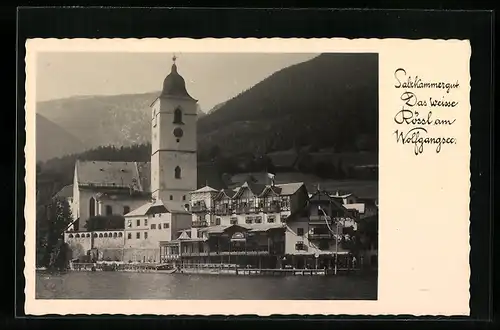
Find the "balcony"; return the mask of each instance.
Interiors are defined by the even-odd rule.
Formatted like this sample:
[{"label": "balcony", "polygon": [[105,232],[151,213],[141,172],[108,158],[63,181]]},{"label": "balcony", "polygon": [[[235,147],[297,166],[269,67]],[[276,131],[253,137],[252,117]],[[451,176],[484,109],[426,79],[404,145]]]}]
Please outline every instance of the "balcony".
[{"label": "balcony", "polygon": [[235,213],[238,214],[250,214],[255,213],[255,209],[254,207],[246,206],[237,206],[235,209]]},{"label": "balcony", "polygon": [[280,205],[276,204],[272,205],[266,206],[264,208],[264,212],[267,213],[278,213],[282,210],[281,209]]},{"label": "balcony", "polygon": [[308,235],[309,240],[313,240],[330,239],[334,239],[334,236],[330,233],[311,233],[313,234],[308,234]]},{"label": "balcony", "polygon": [[214,211],[215,215],[220,216],[230,215],[230,210],[228,209],[215,209]]},{"label": "balcony", "polygon": [[325,224],[326,220],[328,220],[328,223],[331,224],[336,224],[338,221],[341,225],[345,220],[347,220],[340,217],[326,217],[323,215],[310,215],[309,218],[309,223],[316,223]]},{"label": "balcony", "polygon": [[192,223],[192,227],[195,228],[207,227],[208,226],[208,222],[206,221],[193,221]]},{"label": "balcony", "polygon": [[191,206],[191,210],[193,213],[202,212],[208,212],[208,208],[204,205],[198,204],[196,204]]}]

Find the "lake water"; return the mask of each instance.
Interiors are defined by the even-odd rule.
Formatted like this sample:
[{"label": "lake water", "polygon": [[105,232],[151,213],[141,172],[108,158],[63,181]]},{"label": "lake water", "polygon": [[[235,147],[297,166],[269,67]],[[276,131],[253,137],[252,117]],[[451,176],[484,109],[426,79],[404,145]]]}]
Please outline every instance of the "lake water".
[{"label": "lake water", "polygon": [[221,299],[274,300],[295,300],[299,299],[314,300],[348,299],[355,300],[377,300],[377,279],[375,275],[304,276],[271,277],[257,276],[253,277],[225,275],[200,275],[110,272],[71,272],[60,274],[53,274],[45,272],[37,272],[36,279],[36,299],[206,299],[217,300]]}]

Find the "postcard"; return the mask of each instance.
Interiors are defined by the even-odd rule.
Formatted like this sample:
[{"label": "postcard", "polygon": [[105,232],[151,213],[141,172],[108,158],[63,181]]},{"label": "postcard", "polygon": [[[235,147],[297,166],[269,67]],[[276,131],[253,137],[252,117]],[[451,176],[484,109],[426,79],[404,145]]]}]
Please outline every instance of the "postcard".
[{"label": "postcard", "polygon": [[471,48],[468,40],[334,39],[29,39],[26,44],[26,105],[25,308],[28,315],[60,314],[253,315],[469,315],[470,73]]}]

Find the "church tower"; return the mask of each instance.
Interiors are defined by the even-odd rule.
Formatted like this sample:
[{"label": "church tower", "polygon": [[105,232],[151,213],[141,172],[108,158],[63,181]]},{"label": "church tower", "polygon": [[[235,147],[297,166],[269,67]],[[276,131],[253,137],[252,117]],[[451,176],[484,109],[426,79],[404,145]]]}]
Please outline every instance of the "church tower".
[{"label": "church tower", "polygon": [[165,78],[161,94],[152,105],[152,144],[151,167],[151,190],[153,198],[165,202],[172,201],[189,203],[189,193],[197,189],[197,142],[196,133],[197,111],[197,100],[193,99],[187,91],[184,79],[177,71],[176,59],[174,55],[170,74]]}]

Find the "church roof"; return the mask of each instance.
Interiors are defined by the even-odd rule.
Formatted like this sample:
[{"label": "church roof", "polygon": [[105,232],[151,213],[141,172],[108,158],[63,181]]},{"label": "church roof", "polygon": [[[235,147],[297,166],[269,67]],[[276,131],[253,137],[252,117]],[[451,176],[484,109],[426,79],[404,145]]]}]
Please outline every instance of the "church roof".
[{"label": "church roof", "polygon": [[54,195],[54,197],[67,198],[73,197],[73,186],[72,184],[64,187]]},{"label": "church roof", "polygon": [[137,162],[118,162],[96,161],[83,161],[79,160],[76,164],[77,178],[79,185],[96,187],[125,188],[135,187],[135,189],[145,191],[149,190],[149,186],[144,188],[141,184],[149,182],[149,171],[145,170],[139,171]]},{"label": "church roof", "polygon": [[[140,184],[141,191],[146,192],[151,192],[151,162],[117,162],[95,161],[78,161],[77,164],[78,185],[87,185],[94,188],[101,187],[122,189],[123,188],[130,188],[130,185],[134,179]],[[218,191],[226,187],[221,176],[214,165],[199,163],[197,167],[198,189],[206,185]]]},{"label": "church roof", "polygon": [[186,98],[194,100],[189,94],[186,89],[185,79],[178,73],[176,64],[174,63],[172,66],[171,73],[167,75],[168,76],[164,79],[163,88],[160,97],[177,97]]}]

